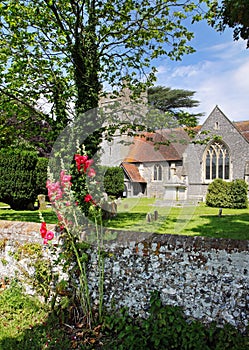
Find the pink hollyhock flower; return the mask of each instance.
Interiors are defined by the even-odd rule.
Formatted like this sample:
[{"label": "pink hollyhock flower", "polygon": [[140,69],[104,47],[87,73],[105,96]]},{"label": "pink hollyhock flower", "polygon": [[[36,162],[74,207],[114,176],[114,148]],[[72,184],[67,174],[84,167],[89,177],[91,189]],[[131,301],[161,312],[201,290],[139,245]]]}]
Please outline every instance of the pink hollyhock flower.
[{"label": "pink hollyhock flower", "polygon": [[48,240],[49,239],[45,238],[44,237],[43,244],[48,244]]},{"label": "pink hollyhock flower", "polygon": [[57,200],[63,197],[63,192],[60,186],[60,183],[58,182],[52,183],[52,182],[48,180],[46,186],[48,190],[48,195],[51,202],[52,198],[53,200]]},{"label": "pink hollyhock flower", "polygon": [[71,185],[71,180],[72,176],[70,175],[66,175],[64,170],[62,170],[60,174],[60,179],[62,187],[65,187],[66,185],[71,186],[72,184]]},{"label": "pink hollyhock flower", "polygon": [[89,194],[87,194],[84,199],[85,202],[88,202],[92,201],[92,196]]},{"label": "pink hollyhock flower", "polygon": [[94,177],[96,174],[95,170],[92,168],[90,168],[88,172],[88,176],[90,177]]},{"label": "pink hollyhock flower", "polygon": [[55,200],[58,200],[62,198],[63,196],[63,191],[60,189],[59,188],[56,194]]},{"label": "pink hollyhock flower", "polygon": [[48,231],[46,234],[45,239],[50,240],[52,240],[54,237],[54,233],[52,231]]},{"label": "pink hollyhock flower", "polygon": [[48,188],[50,186],[51,182],[52,181],[48,180],[46,182],[46,188]]},{"label": "pink hollyhock flower", "polygon": [[60,175],[60,180],[63,181],[63,177],[66,175],[64,170],[61,170]]},{"label": "pink hollyhock flower", "polygon": [[57,217],[59,221],[62,221],[63,219],[62,215],[58,212],[57,213]]}]

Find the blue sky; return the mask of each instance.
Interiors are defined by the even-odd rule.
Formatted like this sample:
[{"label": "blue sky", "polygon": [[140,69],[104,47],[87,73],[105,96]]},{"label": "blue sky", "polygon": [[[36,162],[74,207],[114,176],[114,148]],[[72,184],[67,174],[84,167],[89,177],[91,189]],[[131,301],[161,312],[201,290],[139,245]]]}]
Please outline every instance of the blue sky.
[{"label": "blue sky", "polygon": [[184,56],[181,62],[173,62],[166,58],[157,62],[158,73],[156,85],[161,85],[173,88],[177,88],[196,91],[194,98],[200,101],[200,106],[194,111],[206,113],[204,117],[199,120],[201,124],[217,104],[231,121],[249,120],[249,49],[246,49],[246,41],[233,41],[232,35],[232,31],[228,29],[223,33],[219,33],[203,22],[195,24],[190,28],[195,34],[195,39],[192,40],[192,45],[197,51],[193,54]]}]

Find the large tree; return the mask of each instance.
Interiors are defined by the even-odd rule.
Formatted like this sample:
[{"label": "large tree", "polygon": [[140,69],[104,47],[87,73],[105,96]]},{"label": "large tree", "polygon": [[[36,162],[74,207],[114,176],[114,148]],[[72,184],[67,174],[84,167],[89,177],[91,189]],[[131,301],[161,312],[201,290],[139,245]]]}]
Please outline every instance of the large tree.
[{"label": "large tree", "polygon": [[196,126],[195,125],[199,117],[203,115],[202,113],[195,113],[189,112],[189,109],[199,106],[199,101],[192,98],[196,92],[182,89],[173,89],[169,87],[155,86],[148,89],[148,101],[151,106],[165,113],[165,121],[161,116],[161,127],[172,127],[182,125]]},{"label": "large tree", "polygon": [[249,48],[249,0],[240,0],[236,1],[232,0],[224,0],[220,2],[215,1],[213,5],[210,10],[210,14],[213,19],[211,23],[220,31],[224,31],[225,27],[229,27],[233,29],[234,39],[237,40],[241,38],[247,41],[247,48]]},{"label": "large tree", "polygon": [[[124,0],[114,1],[106,0],[102,1],[94,0],[7,0],[0,3],[1,22],[0,27],[0,94],[10,97],[11,102],[21,101],[32,109],[36,109],[40,101],[49,101],[51,109],[49,113],[45,109],[44,116],[45,120],[49,115],[56,124],[58,132],[66,126],[70,120],[81,113],[97,107],[100,94],[106,83],[113,88],[125,84],[136,94],[154,81],[156,69],[152,64],[152,60],[164,55],[172,59],[179,60],[183,55],[195,51],[187,43],[194,37],[184,24],[185,19],[200,20],[203,13],[201,5],[209,4],[208,0],[193,1],[161,0]],[[97,116],[90,115],[85,124],[97,124]]]},{"label": "large tree", "polygon": [[[40,156],[46,156],[51,152],[55,131],[54,129],[55,123],[52,124],[48,117],[36,109],[32,109],[28,106],[26,106],[22,103],[9,98],[9,96],[1,94],[0,97],[0,104],[1,108],[0,117],[0,148],[5,148],[11,145],[22,148],[31,149],[38,151]],[[46,121],[47,118],[50,122]]]}]

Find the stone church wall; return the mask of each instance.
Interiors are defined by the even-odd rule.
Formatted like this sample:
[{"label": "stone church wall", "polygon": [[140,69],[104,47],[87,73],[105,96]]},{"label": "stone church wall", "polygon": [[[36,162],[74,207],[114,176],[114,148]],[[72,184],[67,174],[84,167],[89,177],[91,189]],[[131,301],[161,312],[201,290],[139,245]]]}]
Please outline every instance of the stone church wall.
[{"label": "stone church wall", "polygon": [[[215,135],[221,137],[221,140],[228,148],[230,156],[230,173],[231,177],[230,180],[239,179],[245,179],[245,165],[248,160],[249,148],[249,144],[224,114],[216,107],[202,126],[201,131],[208,131],[208,135],[202,135],[200,134],[195,138],[199,141],[203,140],[207,137],[211,138],[210,143],[212,139]],[[189,186],[188,191],[188,196],[205,197],[209,182],[203,179],[204,166],[203,161],[203,156],[206,148],[209,144],[192,144],[188,146],[184,154],[185,168],[187,169]]]}]

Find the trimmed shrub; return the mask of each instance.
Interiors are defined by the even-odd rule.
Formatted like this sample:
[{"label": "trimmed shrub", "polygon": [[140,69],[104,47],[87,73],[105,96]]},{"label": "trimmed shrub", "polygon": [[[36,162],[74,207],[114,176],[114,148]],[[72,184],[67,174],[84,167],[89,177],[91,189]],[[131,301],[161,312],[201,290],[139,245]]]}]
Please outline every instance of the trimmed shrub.
[{"label": "trimmed shrub", "polygon": [[16,210],[21,209],[33,209],[37,195],[36,188],[36,175],[37,153],[32,151],[21,150],[17,148],[13,149],[0,149],[0,199],[4,202],[10,205],[11,208]]},{"label": "trimmed shrub", "polygon": [[248,200],[247,193],[248,185],[244,180],[238,179],[231,182],[227,182],[221,179],[216,179],[208,186],[208,190],[206,198],[206,203],[208,206],[215,207],[230,208],[239,209],[248,207]]},{"label": "trimmed shrub", "polygon": [[105,173],[104,178],[104,186],[106,193],[110,196],[118,197],[122,196],[124,189],[124,176],[122,168],[118,167],[108,167]]},{"label": "trimmed shrub", "polygon": [[248,195],[247,197],[248,191],[248,187],[247,183],[243,180],[242,179],[238,179],[233,181],[230,190],[230,195],[232,206],[232,208],[238,209],[247,208],[248,206]]},{"label": "trimmed shrub", "polygon": [[226,182],[221,179],[216,179],[211,183],[209,184],[206,199],[206,204],[211,207],[220,207],[225,208],[230,207],[229,198],[230,187],[230,183]]}]

